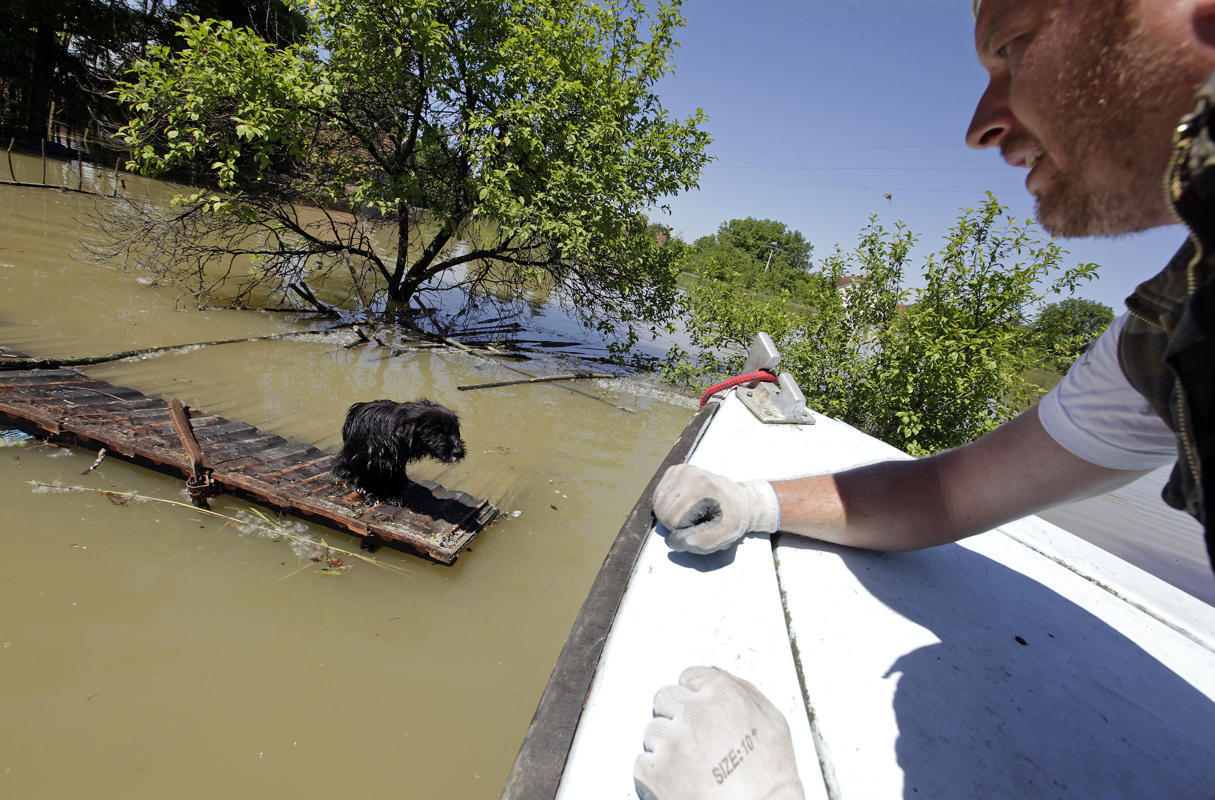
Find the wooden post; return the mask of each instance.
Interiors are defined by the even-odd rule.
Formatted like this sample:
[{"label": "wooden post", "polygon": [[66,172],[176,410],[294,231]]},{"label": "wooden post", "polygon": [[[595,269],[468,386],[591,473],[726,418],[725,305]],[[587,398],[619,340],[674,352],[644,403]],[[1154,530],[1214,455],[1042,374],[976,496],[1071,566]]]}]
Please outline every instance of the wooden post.
[{"label": "wooden post", "polygon": [[113,191],[113,196],[118,197],[118,174],[119,166],[122,156],[120,154],[116,156],[112,179]]},{"label": "wooden post", "polygon": [[10,137],[10,143],[7,149],[7,158],[11,179],[14,183],[17,182],[13,165],[11,153],[12,148],[15,142],[15,137]]},{"label": "wooden post", "polygon": [[42,184],[46,186],[46,158],[45,149],[46,139],[41,140],[42,166]]},{"label": "wooden post", "polygon": [[168,405],[172,423],[191,462],[191,469],[195,477],[200,477],[206,468],[204,458],[200,447],[193,433],[184,404],[178,398],[171,398]]},{"label": "wooden post", "polygon": [[187,482],[190,498],[193,505],[203,509],[209,509],[207,497],[213,484],[211,470],[206,464],[199,444],[192,429],[186,408],[180,399],[172,398],[168,404],[171,421],[183,447],[189,457],[191,474]]},{"label": "wooden post", "polygon": [[78,182],[78,190],[83,190],[83,156],[88,144],[88,138],[89,128],[87,122],[79,144],[78,170],[79,168]]}]

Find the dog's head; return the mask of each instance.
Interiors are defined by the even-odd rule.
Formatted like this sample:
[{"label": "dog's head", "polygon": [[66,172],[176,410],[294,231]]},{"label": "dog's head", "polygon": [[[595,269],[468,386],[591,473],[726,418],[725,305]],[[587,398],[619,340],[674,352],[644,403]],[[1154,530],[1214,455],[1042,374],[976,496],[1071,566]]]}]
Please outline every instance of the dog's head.
[{"label": "dog's head", "polygon": [[424,457],[429,457],[442,462],[452,463],[465,458],[466,446],[461,436],[459,418],[450,409],[427,400],[420,400],[415,402],[398,404],[397,410],[402,451],[409,460]]}]

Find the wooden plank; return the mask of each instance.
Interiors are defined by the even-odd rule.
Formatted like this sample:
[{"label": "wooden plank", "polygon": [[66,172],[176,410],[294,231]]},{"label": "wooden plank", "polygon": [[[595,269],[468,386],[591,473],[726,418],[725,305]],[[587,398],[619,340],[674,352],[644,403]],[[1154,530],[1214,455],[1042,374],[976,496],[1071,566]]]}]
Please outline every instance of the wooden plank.
[{"label": "wooden plank", "polygon": [[281,446],[271,448],[263,452],[251,470],[273,480],[281,480],[281,474],[289,467],[297,464],[302,460],[310,460],[321,454],[319,450],[307,445],[287,443]]},{"label": "wooden plank", "polygon": [[[93,403],[83,403],[73,404],[72,413],[77,414],[87,414],[110,415],[123,412],[129,408],[150,407],[153,403],[144,398],[114,398],[101,394],[97,394],[98,401]],[[62,404],[67,408],[68,404]]]},{"label": "wooden plank", "polygon": [[152,452],[166,451],[172,453],[182,453],[183,449],[179,439],[170,431],[143,429],[133,429],[132,441],[134,446],[141,450]]},{"label": "wooden plank", "polygon": [[247,438],[249,434],[260,435],[260,431],[255,427],[246,423],[229,421],[222,417],[208,415],[200,417],[191,417],[191,422],[199,436],[205,440],[222,441],[227,441]]},{"label": "wooden plank", "polygon": [[55,369],[53,370],[12,371],[0,373],[0,387],[23,386],[38,384],[75,383],[84,376],[76,370],[66,369]]},{"label": "wooden plank", "polygon": [[169,419],[168,408],[163,400],[146,399],[129,401],[123,404],[124,409],[122,416],[129,422],[135,424],[149,424],[153,422],[162,422]]},{"label": "wooden plank", "polygon": [[264,449],[281,441],[281,437],[263,434],[254,437],[216,444],[204,444],[204,452],[211,463],[215,466],[224,464],[226,469],[238,469],[256,463],[258,454]]},{"label": "wooden plank", "polygon": [[[203,428],[217,427],[228,422],[224,418],[217,415],[198,413],[193,409],[189,409],[190,413],[189,417],[192,427],[197,431]],[[245,425],[245,426],[252,429],[252,426]],[[244,423],[234,423],[240,425]]]},{"label": "wooden plank", "polygon": [[301,462],[282,472],[283,477],[289,477],[298,484],[317,476],[331,473],[336,461],[336,456],[318,451],[319,455],[313,459]]},{"label": "wooden plank", "polygon": [[[199,417],[191,416],[191,423],[198,429],[206,429],[206,435],[226,439],[244,438],[251,432],[258,435],[262,435],[261,431],[250,423],[229,420],[221,416],[206,415]],[[207,420],[207,424],[201,424],[195,421]]]},{"label": "wooden plank", "polygon": [[0,397],[0,414],[15,423],[25,420],[29,421],[42,430],[51,434],[59,434],[61,430],[59,422],[61,415],[41,411],[22,404],[11,402],[6,402],[4,397]]},{"label": "wooden plank", "polygon": [[[432,484],[419,491],[414,510],[385,506],[368,508],[331,474],[336,457],[307,444],[289,442],[281,436],[264,433],[253,426],[191,409],[188,415],[206,466],[214,471],[215,482],[228,492],[362,536],[373,536],[446,564],[454,561],[462,548],[497,515],[497,508],[488,502]],[[69,369],[6,372],[0,375],[0,418],[21,427],[49,433],[61,440],[92,449],[104,447],[113,454],[173,474],[189,476],[192,465],[177,435],[165,400],[145,396],[131,388],[106,384]]]},{"label": "wooden plank", "polygon": [[63,389],[56,392],[57,397],[61,399],[65,405],[70,405],[78,408],[90,406],[120,403],[130,398],[121,398],[96,389],[65,384]]},{"label": "wooden plank", "polygon": [[293,485],[305,496],[318,495],[323,493],[334,496],[344,496],[351,491],[347,486],[333,475],[331,469],[325,469],[307,477],[298,478]]}]

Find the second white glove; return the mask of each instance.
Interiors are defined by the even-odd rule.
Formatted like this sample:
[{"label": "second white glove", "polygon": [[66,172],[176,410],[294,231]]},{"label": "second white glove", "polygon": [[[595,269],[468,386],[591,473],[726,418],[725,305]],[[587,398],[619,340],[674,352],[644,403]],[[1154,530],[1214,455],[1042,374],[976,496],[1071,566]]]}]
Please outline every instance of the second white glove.
[{"label": "second white glove", "polygon": [[803,786],[799,780],[790,729],[783,715],[755,686],[722,670],[709,667],[690,667],[681,674],[678,685],[663,687],[654,698],[654,719],[645,730],[642,752],[634,763],[634,785],[643,800],[804,800]]}]

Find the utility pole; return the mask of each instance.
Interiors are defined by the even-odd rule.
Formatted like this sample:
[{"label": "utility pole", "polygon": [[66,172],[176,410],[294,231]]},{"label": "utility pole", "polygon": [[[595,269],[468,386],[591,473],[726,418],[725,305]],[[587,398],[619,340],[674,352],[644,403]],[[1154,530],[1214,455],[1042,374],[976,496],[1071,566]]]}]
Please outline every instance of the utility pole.
[{"label": "utility pole", "polygon": [[769,249],[769,253],[765,267],[765,272],[769,271],[774,252],[780,250],[783,252],[779,247],[777,242],[773,241],[766,246],[766,249]]}]

